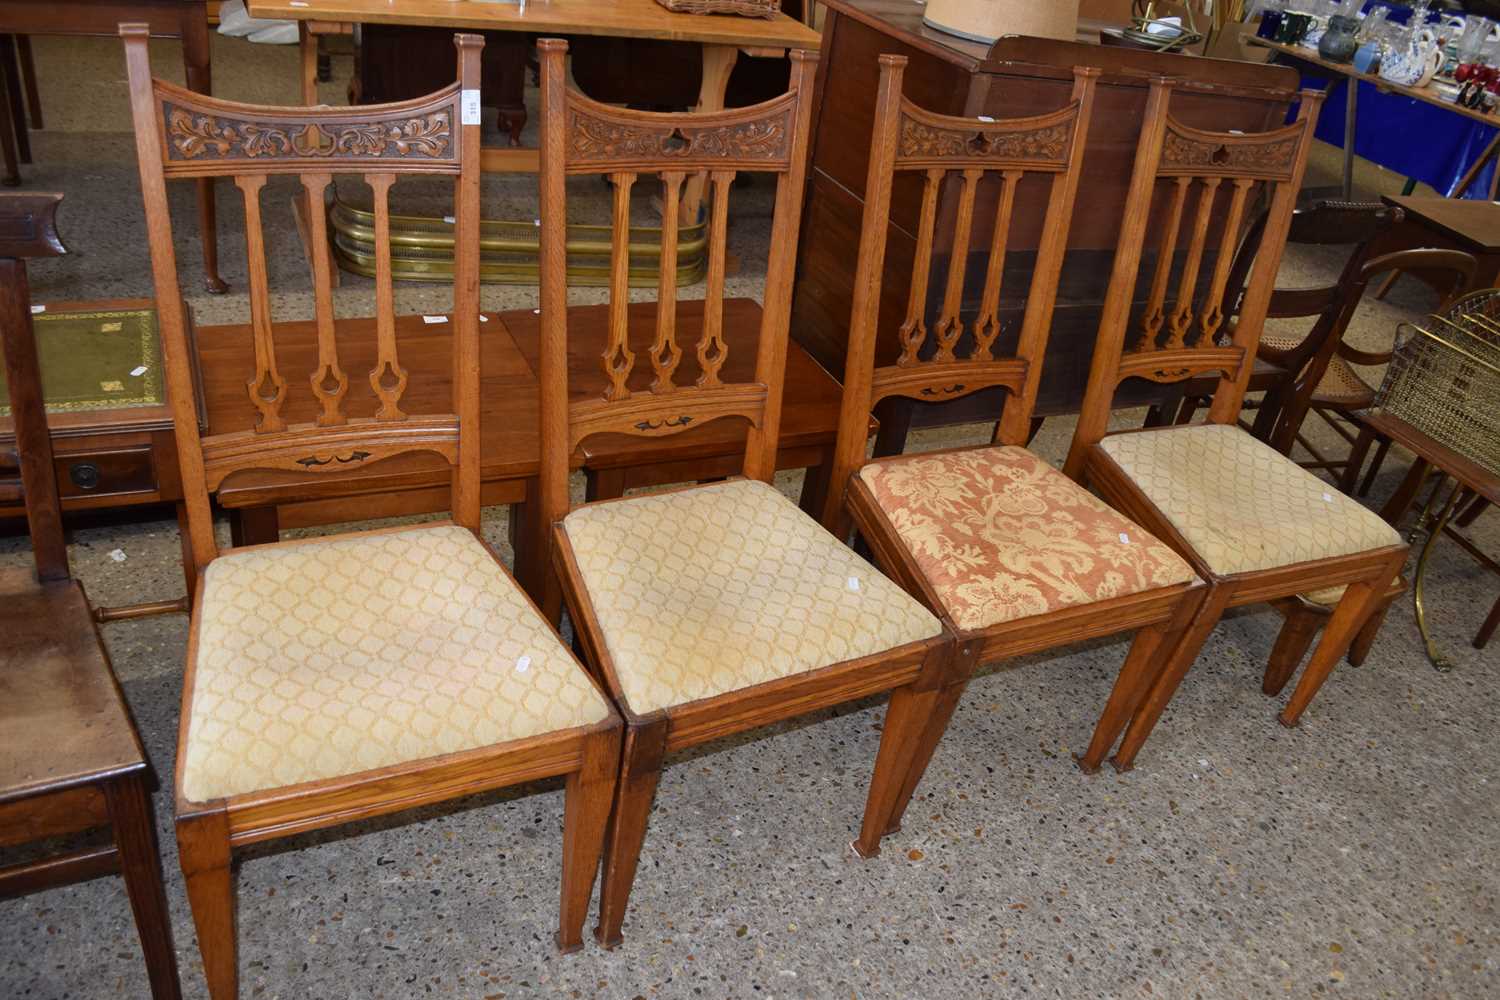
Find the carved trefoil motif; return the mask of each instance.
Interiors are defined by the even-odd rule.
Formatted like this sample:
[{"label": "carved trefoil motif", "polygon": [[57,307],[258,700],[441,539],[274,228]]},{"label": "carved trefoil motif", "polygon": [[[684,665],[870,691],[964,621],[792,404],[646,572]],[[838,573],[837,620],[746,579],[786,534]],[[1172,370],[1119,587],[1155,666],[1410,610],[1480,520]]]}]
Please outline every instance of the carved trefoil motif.
[{"label": "carved trefoil motif", "polygon": [[1281,174],[1289,172],[1294,166],[1299,140],[1296,134],[1277,141],[1264,143],[1234,143],[1200,139],[1169,130],[1164,144],[1161,162],[1164,169],[1185,169],[1206,172]]}]

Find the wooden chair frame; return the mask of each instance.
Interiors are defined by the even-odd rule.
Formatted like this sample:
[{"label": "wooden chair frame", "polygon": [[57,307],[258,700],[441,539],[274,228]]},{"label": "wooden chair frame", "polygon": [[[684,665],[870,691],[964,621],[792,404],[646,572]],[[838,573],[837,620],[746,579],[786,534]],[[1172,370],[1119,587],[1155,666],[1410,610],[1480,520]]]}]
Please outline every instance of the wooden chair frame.
[{"label": "wooden chair frame", "polygon": [[[866,858],[878,854],[881,837],[895,831],[977,665],[1128,630],[1138,633],[1080,767],[1094,773],[1130,718],[1156,672],[1156,662],[1185,627],[1206,593],[1202,584],[1185,583],[973,630],[960,629],[857,471],[865,462],[868,414],[883,398],[902,396],[919,401],[947,401],[1000,384],[1009,392],[993,443],[1022,446],[1029,440],[1034,406],[1081,169],[1098,70],[1078,67],[1070,103],[1049,114],[990,122],[944,116],[923,109],[901,96],[905,57],[882,54],[849,337],[844,394],[832,489],[823,513],[824,525],[841,534],[850,515],[883,569],[936,614],[957,637],[957,658],[942,688],[934,693],[906,775],[881,812],[869,812],[855,849]],[[901,338],[904,350],[894,365],[877,366],[875,350],[892,189],[898,171],[925,174],[915,265]],[[1047,213],[1014,356],[997,357],[998,311],[1016,189],[1025,174],[1050,176]],[[960,317],[977,187],[987,173],[999,173],[1000,188],[984,283],[968,358],[956,356],[965,329]],[[934,249],[935,205],[941,184],[950,172],[963,180],[941,313],[930,334],[922,316]]]},{"label": "wooden chair frame", "polygon": [[[773,474],[790,308],[789,298],[803,193],[815,55],[793,51],[790,90],[781,97],[750,107],[709,113],[651,114],[597,104],[565,85],[564,41],[545,39],[539,43],[542,67],[541,181],[542,185],[542,496],[555,568],[587,660],[617,703],[627,724],[620,781],[605,853],[598,940],[607,947],[617,946],[664,754],[881,692],[894,692],[869,797],[876,804],[899,779],[907,732],[920,712],[899,713],[897,701],[912,700],[912,689],[936,690],[951,661],[947,634],[885,652],[646,714],[631,709],[561,519],[570,511],[567,455],[590,435],[608,432],[659,437],[716,419],[737,418],[750,422],[743,474],[770,483]],[[601,359],[612,383],[602,398],[570,399],[567,374],[566,177],[581,174],[608,174],[616,184],[610,345]],[[725,226],[731,181],[740,169],[778,174],[755,382],[722,384],[715,375],[726,349],[719,324],[725,268]],[[655,377],[648,391],[626,386],[634,364],[625,331],[629,191],[637,172],[660,171],[663,185],[663,245],[655,344],[649,354]],[[697,350],[705,374],[692,386],[674,386],[671,376],[682,353],[674,336],[676,213],[683,181],[695,173],[708,175],[711,187],[709,268],[704,329]]]},{"label": "wooden chair frame", "polygon": [[[154,277],[188,516],[191,555],[198,574],[178,746],[187,746],[203,588],[202,571],[217,555],[208,496],[229,474],[244,469],[291,469],[315,474],[351,462],[374,461],[411,451],[434,451],[451,463],[453,521],[478,535],[480,526],[479,203],[479,63],[483,40],[474,35],[457,34],[458,82],[439,92],[406,102],[352,109],[263,107],[210,99],[151,78],[145,27],[122,25]],[[581,947],[581,931],[593,884],[618,765],[621,724],[614,713],[598,724],[339,777],[204,802],[189,801],[180,793],[185,754],[178,755],[177,835],[210,992],[218,1000],[237,995],[237,969],[230,856],[233,848],[553,776],[566,775],[562,896],[558,945],[565,951]],[[260,189],[268,175],[298,174],[314,206],[335,173],[365,173],[376,195],[378,361],[367,377],[379,408],[373,417],[348,416],[341,407],[351,379],[339,366],[327,254],[311,255],[320,365],[307,378],[322,411],[312,423],[288,424],[280,412],[288,387],[277,370],[259,208]],[[261,414],[255,430],[200,438],[189,380],[189,351],[165,191],[166,178],[231,175],[245,196],[255,374],[246,383],[249,400]],[[388,229],[388,192],[398,175],[451,175],[455,189],[456,242],[452,413],[431,416],[406,415],[399,406],[408,380],[397,351]],[[324,243],[322,213],[309,215],[314,245]]]},{"label": "wooden chair frame", "polygon": [[0,574],[0,591],[5,603],[5,640],[0,649],[0,776],[0,848],[107,827],[111,842],[0,867],[0,899],[113,874],[122,875],[136,925],[153,1000],[176,1000],[181,992],[160,861],[151,793],[155,780],[81,584],[71,578],[33,326],[25,259],[65,254],[54,224],[60,193],[0,194],[0,339],[13,416],[20,482],[0,481],[0,496],[9,501],[24,500],[36,571]]},{"label": "wooden chair frame", "polygon": [[[1365,552],[1225,576],[1217,575],[1102,447],[1116,386],[1132,376],[1169,384],[1212,372],[1219,378],[1208,414],[1210,423],[1236,425],[1276,279],[1321,100],[1321,94],[1304,91],[1297,119],[1290,126],[1255,135],[1210,133],[1185,126],[1169,115],[1172,81],[1153,80],[1124,213],[1124,221],[1085,398],[1066,467],[1068,474],[1093,486],[1108,501],[1186,557],[1210,587],[1203,604],[1131,722],[1113,762],[1127,770],[1206,639],[1228,607],[1265,602],[1343,583],[1348,586],[1280,719],[1285,726],[1295,725],[1358,631],[1371,616],[1404,563],[1408,546],[1400,544]],[[1269,210],[1262,244],[1251,271],[1238,320],[1228,344],[1218,341],[1230,251],[1239,232],[1250,187],[1261,182],[1269,189]],[[1142,248],[1159,179],[1176,188],[1168,207],[1167,245],[1154,275],[1140,343],[1132,349],[1126,343],[1131,294],[1138,277]],[[1194,320],[1192,303],[1216,189],[1227,180],[1235,187],[1224,223],[1219,264],[1203,302],[1212,304],[1199,319],[1201,335],[1190,345],[1185,337]],[[1166,286],[1188,187],[1197,180],[1201,189],[1190,246],[1165,344],[1159,342]]]}]

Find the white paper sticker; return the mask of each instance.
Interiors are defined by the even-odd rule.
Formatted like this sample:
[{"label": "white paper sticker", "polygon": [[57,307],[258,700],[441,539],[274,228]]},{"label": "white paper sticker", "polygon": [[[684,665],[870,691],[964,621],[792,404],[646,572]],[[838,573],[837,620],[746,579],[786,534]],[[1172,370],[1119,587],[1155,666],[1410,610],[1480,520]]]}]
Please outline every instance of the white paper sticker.
[{"label": "white paper sticker", "polygon": [[462,89],[461,94],[461,125],[481,125],[481,116],[480,91],[476,89]]},{"label": "white paper sticker", "polygon": [[534,219],[534,224],[536,227],[540,227],[542,223],[541,218]]},{"label": "white paper sticker", "polygon": [[308,7],[309,3],[304,0],[289,0],[289,6],[296,7]]},{"label": "white paper sticker", "polygon": [[540,315],[541,311],[541,309],[539,308],[535,308],[531,311],[535,314]]},{"label": "white paper sticker", "polygon": [[130,376],[138,377],[146,373],[149,367],[143,365],[142,366],[138,366],[130,371]]},{"label": "white paper sticker", "polygon": [[531,659],[528,655],[524,655],[517,659],[515,670],[519,673],[525,673],[529,668],[531,664]]},{"label": "white paper sticker", "polygon": [[446,315],[424,315],[423,318],[424,323],[429,324],[442,324],[448,321]]},{"label": "white paper sticker", "polygon": [[35,315],[45,313],[47,307],[44,305],[32,305],[30,308],[30,314]]},{"label": "white paper sticker", "polygon": [[1322,498],[1325,502],[1332,503],[1335,498],[1329,493],[1326,492],[1322,494]]},{"label": "white paper sticker", "polygon": [[452,225],[456,223],[456,219],[453,215],[448,215],[443,217],[444,223]]},{"label": "white paper sticker", "polygon": [[992,117],[984,115],[976,116],[980,122],[988,123],[992,123],[997,120]]},{"label": "white paper sticker", "polygon": [[858,592],[860,589],[860,585],[858,577],[854,576],[848,577],[847,585],[849,590],[853,592]]},{"label": "white paper sticker", "polygon": [[1119,535],[1119,539],[1122,544],[1130,544],[1130,538],[1127,532],[1121,532]]},{"label": "white paper sticker", "polygon": [[479,316],[479,320],[481,323],[485,323],[489,322],[489,318],[481,313]]}]

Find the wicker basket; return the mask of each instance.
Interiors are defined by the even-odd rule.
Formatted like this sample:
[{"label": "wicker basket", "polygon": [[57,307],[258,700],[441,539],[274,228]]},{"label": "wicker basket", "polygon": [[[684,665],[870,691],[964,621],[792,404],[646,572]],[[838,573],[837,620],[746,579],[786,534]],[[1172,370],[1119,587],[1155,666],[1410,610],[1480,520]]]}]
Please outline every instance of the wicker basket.
[{"label": "wicker basket", "polygon": [[1403,323],[1398,329],[1396,349],[1374,404],[1495,474],[1500,476],[1500,289],[1488,289],[1465,296],[1442,314],[1430,316],[1423,324]]},{"label": "wicker basket", "polygon": [[779,13],[781,0],[656,0],[660,5],[673,12],[695,14],[733,14],[752,17],[773,18]]}]

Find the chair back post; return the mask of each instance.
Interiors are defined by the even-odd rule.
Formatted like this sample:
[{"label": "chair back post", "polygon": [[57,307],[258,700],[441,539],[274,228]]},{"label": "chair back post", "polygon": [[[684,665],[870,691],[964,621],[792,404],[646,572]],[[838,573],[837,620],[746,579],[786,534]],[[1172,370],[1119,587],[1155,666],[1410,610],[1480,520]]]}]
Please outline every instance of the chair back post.
[{"label": "chair back post", "polygon": [[778,177],[771,240],[762,305],[762,320],[757,354],[756,379],[767,388],[763,419],[749,429],[743,474],[771,484],[776,468],[789,332],[792,288],[795,270],[808,157],[807,152],[813,106],[813,86],[818,57],[802,49],[790,52],[792,68],[789,91],[797,96],[788,170]]},{"label": "chair back post", "polygon": [[865,196],[854,283],[850,327],[832,472],[820,519],[824,527],[843,537],[845,487],[851,474],[864,462],[872,400],[872,383],[875,364],[875,346],[899,128],[903,77],[908,58],[893,54],[879,55],[880,67]]},{"label": "chair back post", "polygon": [[1107,428],[1116,385],[1115,372],[1123,349],[1130,308],[1150,217],[1149,209],[1167,126],[1167,112],[1175,80],[1157,76],[1150,85],[1130,183],[1127,190],[1122,228],[1100,317],[1099,330],[1074,436],[1064,467],[1065,474],[1077,480],[1082,473],[1085,449],[1102,438]]},{"label": "chair back post", "polygon": [[[573,447],[569,438],[568,387],[566,237],[566,55],[569,43],[561,39],[545,38],[538,41],[541,66],[541,112],[539,160],[541,229],[539,234],[540,332],[539,377],[540,411],[540,496],[544,525],[551,525],[566,515],[570,505],[568,478]],[[545,537],[546,549],[550,551],[550,530]],[[614,223],[617,228],[623,221],[616,216]]]},{"label": "chair back post", "polygon": [[118,29],[124,41],[129,91],[161,341],[169,404],[187,515],[188,546],[195,568],[199,574],[217,554],[208,495],[204,485],[204,466],[191,375],[192,360],[186,333],[186,307],[181,293],[163,167],[163,155],[149,59],[149,27],[142,23],[125,23]]},{"label": "chair back post", "polygon": [[[458,79],[443,90],[410,100],[355,108],[262,106],[219,100],[151,78],[146,27],[122,24],[138,157],[168,386],[188,517],[189,549],[200,573],[216,555],[208,497],[230,476],[246,470],[279,470],[316,475],[413,452],[437,453],[451,466],[451,511],[456,522],[479,530],[479,245],[480,36],[456,35]],[[255,416],[253,429],[200,435],[193,404],[192,367],[166,193],[168,179],[231,177],[244,202],[250,332],[254,370],[244,387]],[[401,365],[391,259],[389,191],[400,177],[452,177],[455,224],[454,314],[448,327],[452,355],[448,403],[441,413],[404,413],[409,371]],[[273,322],[261,198],[269,177],[295,177],[307,200],[310,243],[317,363],[300,390],[283,378],[277,359],[277,324]],[[376,360],[364,379],[350,379],[339,362],[340,342],[353,336],[337,332],[322,197],[336,176],[359,177],[374,194],[376,311],[367,347]],[[293,391],[311,396],[287,405]],[[320,411],[308,419],[304,401]]]},{"label": "chair back post", "polygon": [[455,238],[453,387],[459,425],[458,460],[453,469],[452,502],[454,521],[478,534],[481,520],[481,385],[480,334],[481,124],[479,105],[483,36],[459,33],[453,38],[458,55],[458,77],[460,85],[460,163],[455,195]]},{"label": "chair back post", "polygon": [[55,215],[62,193],[6,193],[0,196],[0,330],[3,334],[3,354],[20,478],[20,492],[24,501],[37,576],[43,582],[69,579],[69,570],[50,434],[47,423],[37,346],[34,337],[26,259],[66,254],[55,227]]},{"label": "chair back post", "polygon": [[1311,144],[1310,140],[1323,98],[1322,93],[1304,92],[1295,123],[1303,128],[1290,178],[1276,186],[1267,218],[1265,232],[1251,272],[1232,340],[1234,345],[1243,349],[1244,357],[1233,379],[1221,379],[1210,406],[1207,419],[1214,423],[1231,424],[1237,421],[1253,368],[1253,363],[1285,247]]},{"label": "chair back post", "polygon": [[[1217,379],[1208,419],[1217,423],[1232,424],[1239,415],[1271,297],[1323,95],[1304,90],[1298,115],[1291,125],[1257,134],[1210,132],[1185,125],[1170,116],[1171,80],[1153,80],[1124,211],[1124,217],[1081,412],[1064,471],[1076,478],[1082,474],[1087,450],[1105,436],[1117,386],[1131,377],[1168,385],[1212,373]],[[1247,204],[1258,185],[1270,193],[1264,229],[1232,335],[1226,341],[1219,336],[1228,315],[1224,303]],[[1127,350],[1126,334],[1157,189],[1167,189],[1162,236],[1138,333]],[[1216,223],[1221,227],[1212,272],[1205,269],[1209,232]],[[1215,210],[1216,202],[1227,195],[1227,210]],[[1179,265],[1177,250],[1180,243],[1186,248]],[[1209,278],[1199,303],[1202,277]]]}]

